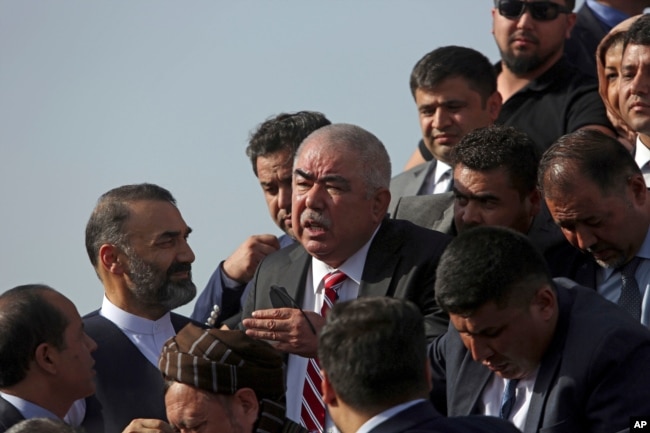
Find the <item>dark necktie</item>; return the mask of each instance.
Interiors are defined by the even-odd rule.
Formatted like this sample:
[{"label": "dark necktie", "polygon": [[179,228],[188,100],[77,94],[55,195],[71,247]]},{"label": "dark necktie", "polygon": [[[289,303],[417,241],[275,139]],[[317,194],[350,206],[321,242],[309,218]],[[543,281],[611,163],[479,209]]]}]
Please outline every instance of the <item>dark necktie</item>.
[{"label": "dark necktie", "polygon": [[519,379],[512,379],[506,381],[506,385],[502,398],[500,412],[500,418],[507,420],[510,416],[516,400],[516,389]]},{"label": "dark necktie", "polygon": [[642,297],[639,288],[635,275],[636,270],[642,259],[639,257],[635,257],[619,269],[621,276],[621,293],[617,303],[618,305],[633,316],[638,321],[640,322]]},{"label": "dark necktie", "polygon": [[[321,385],[322,379],[318,362],[316,358],[309,358],[307,365],[306,376],[303,391],[301,415],[301,423],[311,432],[323,432],[325,421],[325,408],[322,398],[322,392]],[[338,298],[338,291],[347,277],[348,276],[339,271],[335,271],[326,275],[323,280],[324,284],[324,290],[323,303],[321,309],[321,314],[324,318],[327,313],[332,307]]]}]

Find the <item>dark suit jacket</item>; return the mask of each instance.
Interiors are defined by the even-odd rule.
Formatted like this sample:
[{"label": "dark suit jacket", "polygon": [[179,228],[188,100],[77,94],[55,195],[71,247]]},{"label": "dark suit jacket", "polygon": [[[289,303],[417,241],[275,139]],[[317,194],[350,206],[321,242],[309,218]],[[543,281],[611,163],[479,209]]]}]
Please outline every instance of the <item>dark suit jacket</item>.
[{"label": "dark suit jacket", "polygon": [[4,432],[12,426],[25,419],[18,410],[10,403],[1,397],[0,398],[0,432]]},{"label": "dark suit jacket", "polygon": [[[542,204],[541,210],[535,217],[527,235],[530,240],[544,256],[554,277],[565,277],[577,280],[583,285],[595,289],[595,273],[596,265],[591,258],[569,244],[552,218],[545,204]],[[390,217],[410,221],[418,225],[445,233],[453,236],[457,235],[454,220],[454,192],[447,193],[406,197],[399,198]]]},{"label": "dark suit jacket", "polygon": [[[554,336],[540,363],[526,420],[525,433],[615,432],[628,427],[629,417],[642,414],[650,414],[650,377],[647,373],[650,362],[650,331],[635,321],[618,307],[591,290],[578,286],[568,279],[555,279],[558,295],[559,317]],[[433,385],[432,398],[436,407],[452,416],[480,413],[478,406],[482,392],[492,374],[488,368],[474,361],[465,348],[457,331],[451,325],[448,332],[429,346],[429,357],[433,372]]]},{"label": "dark suit jacket", "polygon": [[[139,350],[116,325],[98,314],[98,310],[83,317],[85,332],[96,341],[98,347],[94,354],[97,386],[95,395],[86,399],[87,408],[85,417],[82,425],[88,433],[120,433],[135,418],[153,418],[167,420],[164,402],[164,383],[161,372],[145,358]],[[191,320],[187,318],[172,312],[171,320],[176,333]]]},{"label": "dark suit jacket", "polygon": [[429,169],[434,170],[438,160],[434,158],[433,160],[420,164],[393,177],[390,183],[391,201],[387,212],[391,215],[397,202],[401,197],[412,196],[417,196],[426,179]]},{"label": "dark suit jacket", "polygon": [[569,39],[565,43],[565,47],[564,51],[567,59],[581,70],[593,77],[597,77],[596,66],[596,50],[598,45],[604,36],[609,32],[610,28],[606,24],[599,20],[585,2],[581,7],[577,13],[577,18]]},{"label": "dark suit jacket", "polygon": [[[435,272],[441,253],[451,240],[449,236],[417,226],[409,222],[385,219],[370,246],[363,271],[358,297],[369,296],[388,296],[407,299],[418,305],[425,318],[426,337],[430,340],[446,331],[449,317],[437,306],[434,297]],[[269,295],[270,285],[277,285],[285,287],[290,295],[302,306],[305,284],[312,258],[301,245],[297,243],[270,254],[260,263],[253,279],[253,285],[243,311],[243,318],[250,317],[254,310],[272,308]]]},{"label": "dark suit jacket", "polygon": [[447,418],[438,413],[429,402],[422,402],[410,407],[372,429],[371,433],[433,432],[446,433],[521,433],[512,424],[498,418],[483,416],[470,416]]}]

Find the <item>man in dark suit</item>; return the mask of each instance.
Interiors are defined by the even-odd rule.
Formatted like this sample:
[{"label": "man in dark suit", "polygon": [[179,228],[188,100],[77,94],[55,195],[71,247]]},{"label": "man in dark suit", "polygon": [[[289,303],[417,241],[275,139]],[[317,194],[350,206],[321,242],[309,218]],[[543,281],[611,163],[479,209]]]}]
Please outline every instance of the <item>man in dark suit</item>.
[{"label": "man in dark suit", "polygon": [[119,433],[135,418],[147,418],[166,419],[163,397],[163,382],[157,367],[158,357],[164,343],[190,320],[170,311],[192,300],[197,291],[191,277],[191,265],[195,257],[187,242],[191,230],[184,221],[170,192],[154,184],[139,184],[119,187],[102,194],[86,226],[86,246],[89,257],[104,287],[104,300],[100,309],[84,317],[85,330],[97,341],[99,348],[95,353],[97,376],[97,393],[86,401],[84,428],[93,433]]},{"label": "man in dark suit", "polygon": [[540,155],[532,140],[524,133],[511,127],[491,126],[470,131],[451,151],[449,157],[453,170],[453,192],[423,196],[404,197],[398,200],[392,217],[411,221],[416,224],[454,236],[458,233],[475,226],[486,225],[508,227],[526,234],[545,256],[554,276],[573,277],[581,265],[588,259],[568,243],[546,209],[537,186],[537,171]]},{"label": "man in dark suit", "polygon": [[331,123],[322,113],[311,111],[301,111],[294,113],[282,113],[263,122],[251,134],[246,152],[262,190],[267,207],[274,222],[285,233],[278,237],[272,234],[259,234],[250,236],[226,259],[219,263],[204,289],[197,298],[191,318],[196,321],[218,327],[223,323],[230,327],[237,324],[241,319],[240,313],[250,286],[250,282],[260,261],[267,255],[294,242],[294,236],[290,226],[291,212],[292,168],[296,149],[309,134],[320,127]]},{"label": "man in dark suit", "polygon": [[[292,213],[292,227],[299,243],[267,256],[260,264],[253,279],[253,286],[244,308],[243,323],[249,336],[273,341],[277,348],[288,353],[287,390],[287,416],[295,421],[300,420],[302,407],[301,397],[311,359],[316,356],[318,332],[324,320],[321,314],[332,290],[340,301],[365,296],[390,296],[411,300],[419,307],[425,319],[426,336],[430,339],[446,331],[448,319],[435,303],[433,296],[433,285],[438,258],[451,238],[443,234],[416,226],[408,222],[385,219],[389,201],[390,161],[384,146],[374,135],[354,125],[338,124],[323,127],[309,135],[298,150],[294,167]],[[282,286],[295,301],[287,302],[287,306],[295,305],[303,310],[288,308],[272,309],[271,293],[278,293],[277,287],[271,291],[272,286]],[[313,389],[318,390],[320,379],[315,379]],[[337,286],[329,287],[334,280],[339,281]]]},{"label": "man in dark suit", "polygon": [[474,414],[496,415],[510,420],[525,433],[542,431],[565,432],[615,432],[628,427],[630,417],[650,413],[650,379],[646,373],[650,360],[650,332],[613,304],[605,300],[591,289],[584,288],[567,279],[551,279],[543,258],[526,237],[509,229],[494,227],[478,227],[460,234],[448,247],[442,257],[436,282],[436,300],[449,313],[451,325],[448,333],[435,341],[428,350],[433,376],[432,398],[436,407],[450,416]]},{"label": "man in dark suit", "polygon": [[[576,280],[591,281],[590,287],[595,288],[605,298],[624,307],[638,320],[646,326],[650,326],[650,210],[650,196],[642,173],[631,154],[615,139],[596,131],[579,131],[562,137],[542,156],[538,176],[538,181],[549,211],[567,239],[573,246],[591,257],[599,265],[586,268]],[[633,295],[633,300],[624,296],[624,279],[631,279],[637,287],[629,293]]]},{"label": "man in dark suit", "polygon": [[334,306],[320,335],[318,353],[323,373],[323,398],[340,432],[349,433],[360,431],[376,433],[427,432],[467,433],[476,432],[519,432],[511,424],[493,417],[474,416],[451,418],[446,418],[434,409],[427,398],[430,387],[430,376],[426,359],[426,344],[422,317],[417,307],[410,302],[389,297],[372,297],[339,303]]},{"label": "man in dark suit", "polygon": [[[499,114],[501,106],[501,96],[497,91],[496,74],[489,60],[481,53],[473,49],[457,46],[444,46],[436,49],[427,54],[414,66],[410,79],[411,92],[417,107],[422,137],[418,145],[419,149],[411,159],[405,172],[395,176],[390,185],[392,209],[396,200],[403,196],[423,195],[448,191],[451,183],[450,163],[448,157],[451,150],[465,134],[474,129],[492,124]],[[426,153],[426,160],[419,157],[421,153]]]},{"label": "man in dark suit", "polygon": [[92,353],[98,345],[84,332],[82,320],[73,303],[57,291],[47,286],[34,284],[15,287],[0,295],[0,432],[23,420],[37,418],[63,419],[75,400],[92,395],[95,389]]}]

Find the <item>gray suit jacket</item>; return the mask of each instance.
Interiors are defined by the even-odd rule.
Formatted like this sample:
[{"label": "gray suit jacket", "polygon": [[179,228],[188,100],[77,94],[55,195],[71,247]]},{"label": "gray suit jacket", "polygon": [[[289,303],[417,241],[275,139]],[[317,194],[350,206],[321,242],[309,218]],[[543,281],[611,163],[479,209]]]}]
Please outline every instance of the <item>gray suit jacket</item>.
[{"label": "gray suit jacket", "polygon": [[[543,204],[540,212],[536,215],[528,232],[527,236],[544,256],[554,277],[560,276],[574,279],[578,278],[579,270],[584,267],[592,260],[570,245],[552,218],[545,204]],[[454,236],[458,235],[454,223],[454,192],[447,193],[406,197],[398,199],[391,217],[410,221],[415,224]],[[581,277],[581,284],[586,285],[587,281]],[[592,283],[587,287],[594,287]]]},{"label": "gray suit jacket", "polygon": [[[646,373],[650,362],[650,331],[635,321],[618,307],[593,291],[580,286],[566,278],[555,279],[558,296],[559,317],[554,336],[540,363],[526,419],[524,433],[616,432],[628,427],[629,417],[650,414],[650,376]],[[492,374],[488,368],[474,361],[464,346],[457,331],[451,325],[449,331],[429,346],[429,358],[433,373],[432,399],[438,410],[451,416],[478,414],[481,395]]]},{"label": "gray suit jacket", "polygon": [[401,197],[412,196],[417,196],[425,181],[429,171],[434,169],[438,160],[434,159],[433,160],[416,166],[395,176],[391,180],[390,185],[391,201],[387,212],[392,215],[395,206],[397,202]]},{"label": "gray suit jacket", "polygon": [[[425,331],[429,340],[445,332],[448,324],[448,316],[437,306],[434,296],[434,286],[437,264],[444,249],[451,240],[449,236],[417,226],[409,222],[385,219],[370,246],[363,271],[358,296],[388,296],[407,299],[415,303],[425,317]],[[243,310],[243,318],[250,317],[254,310],[272,308],[269,293],[271,284],[285,287],[292,298],[302,306],[306,280],[311,263],[311,257],[301,245],[297,243],[270,254],[260,263],[255,274],[252,287]]]}]

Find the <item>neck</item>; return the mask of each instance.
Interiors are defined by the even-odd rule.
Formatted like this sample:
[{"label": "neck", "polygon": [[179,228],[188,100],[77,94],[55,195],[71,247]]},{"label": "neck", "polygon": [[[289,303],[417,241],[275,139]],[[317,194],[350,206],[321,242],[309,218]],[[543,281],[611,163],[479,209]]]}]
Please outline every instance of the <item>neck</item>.
[{"label": "neck", "polygon": [[510,70],[502,60],[501,65],[501,71],[497,78],[497,89],[505,102],[513,95],[534,80],[541,76],[560,60],[563,54],[562,52],[558,52],[537,68],[536,69],[523,74],[517,74]]},{"label": "neck", "polygon": [[28,378],[13,386],[1,389],[2,392],[22,399],[39,406],[51,412],[60,418],[63,419],[72,405],[73,401],[66,398],[61,395],[61,390],[53,389],[43,380],[34,381]]}]

